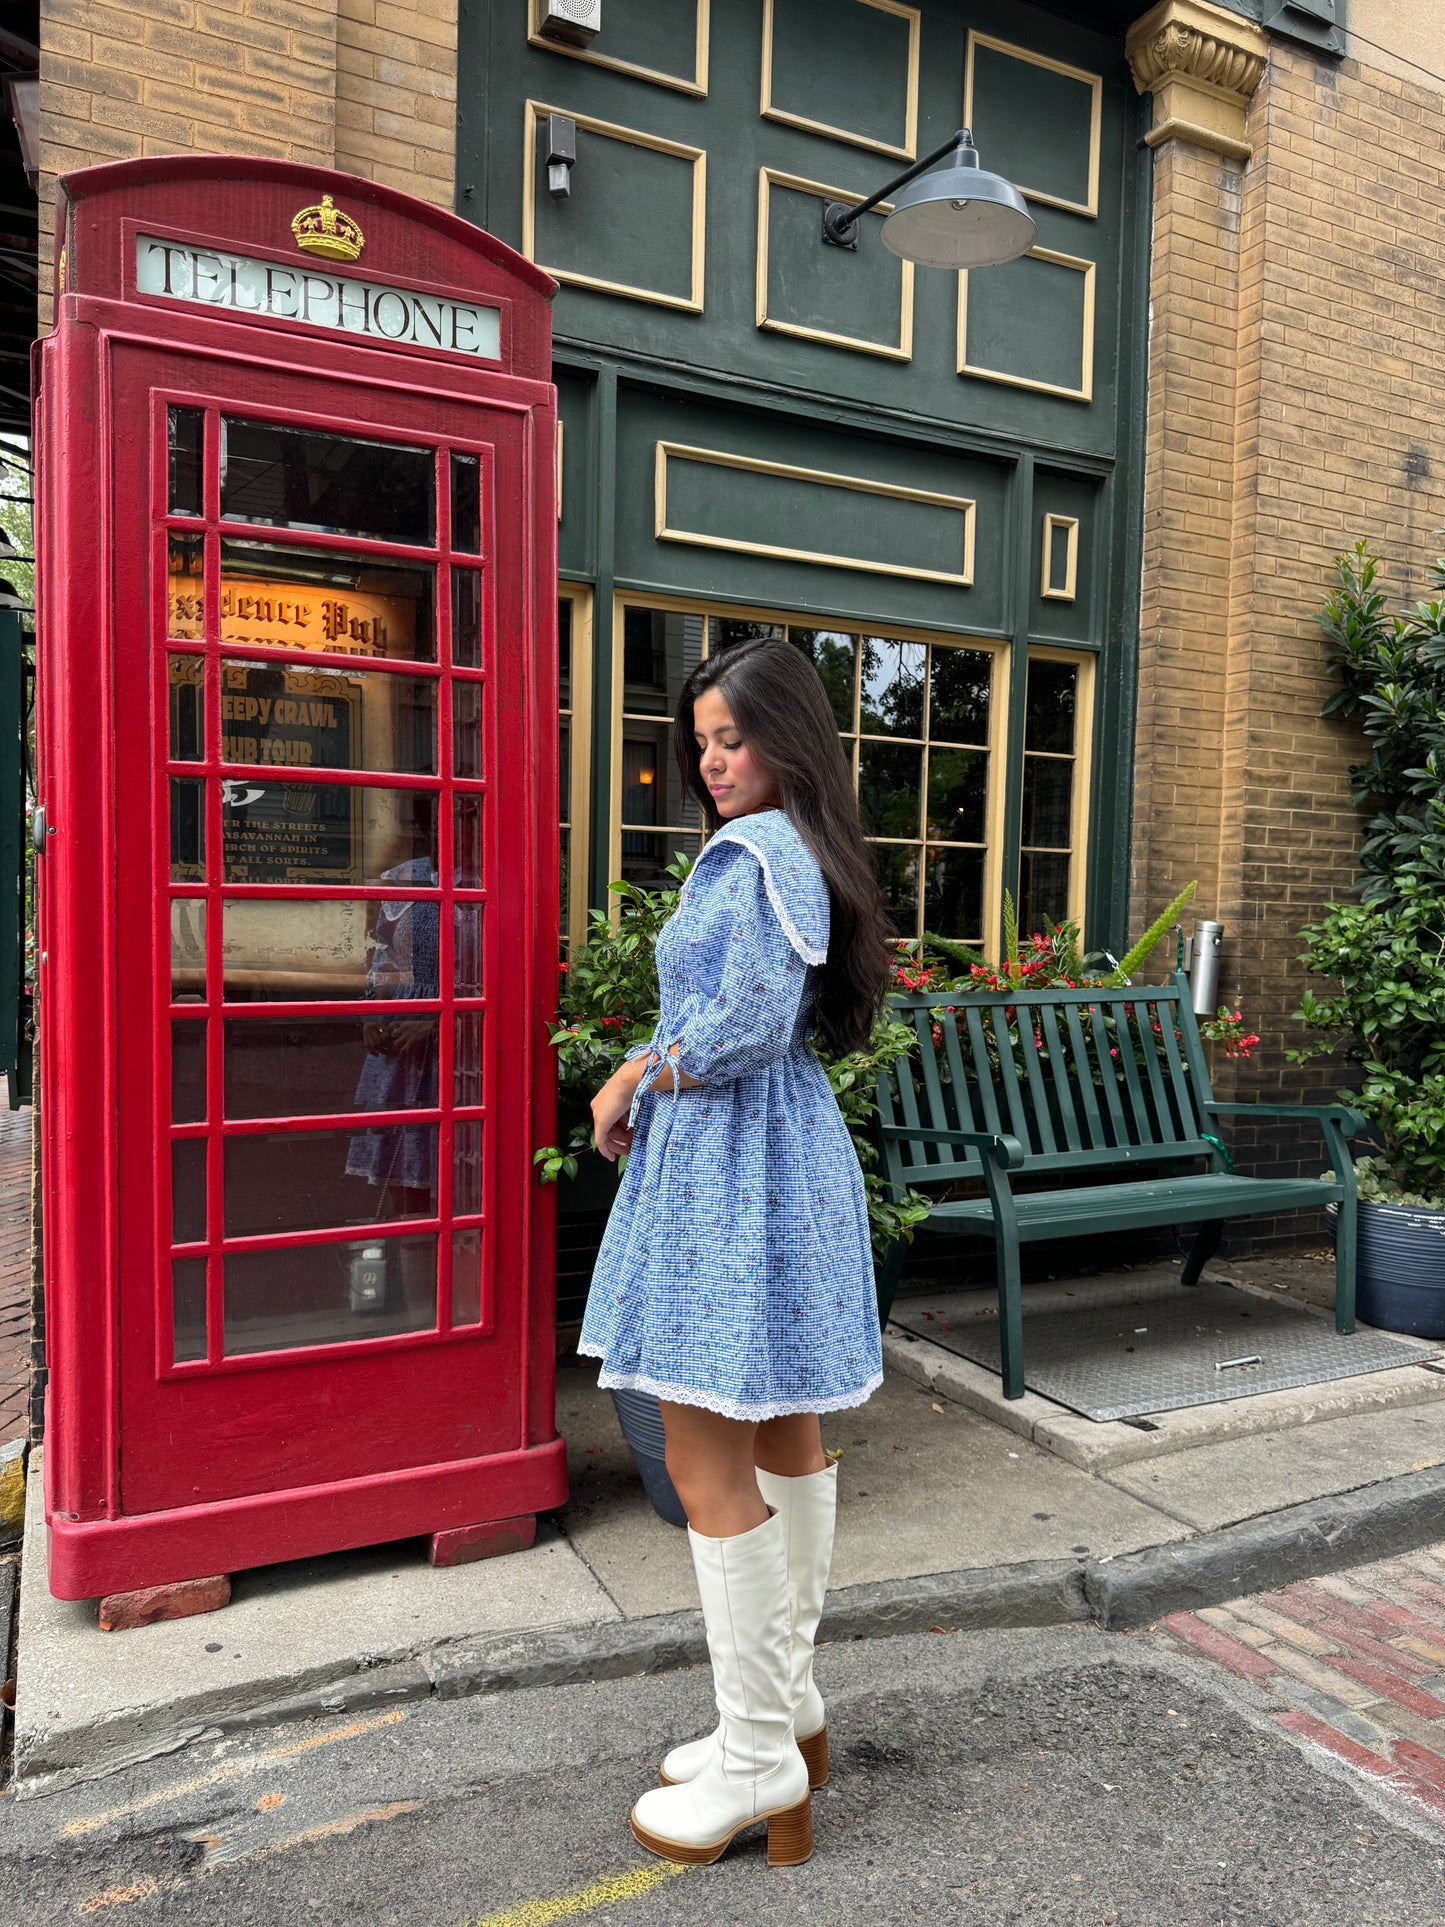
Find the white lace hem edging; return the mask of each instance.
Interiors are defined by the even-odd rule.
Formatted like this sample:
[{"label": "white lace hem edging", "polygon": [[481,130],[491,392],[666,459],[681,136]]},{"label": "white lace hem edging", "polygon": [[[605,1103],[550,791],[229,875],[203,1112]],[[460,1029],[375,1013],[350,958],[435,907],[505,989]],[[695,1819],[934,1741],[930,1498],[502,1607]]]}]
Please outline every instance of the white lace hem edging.
[{"label": "white lace hem edging", "polygon": [[820,948],[810,943],[798,929],[772,874],[767,853],[753,841],[735,831],[731,825],[725,825],[711,837],[702,854],[715,845],[724,842],[735,843],[747,849],[756,859],[761,867],[768,898],[789,943],[802,960],[809,965],[820,966],[826,962],[828,952],[826,946]]},{"label": "white lace hem edging", "polygon": [[[746,1422],[760,1422],[774,1418],[812,1413],[823,1414],[856,1407],[865,1403],[881,1385],[884,1376],[881,1370],[856,1391],[823,1400],[812,1399],[759,1403],[731,1400],[689,1387],[670,1385],[640,1374],[609,1373],[604,1367],[598,1379],[599,1388],[645,1392],[667,1402],[699,1407],[724,1417]],[[579,1344],[579,1355],[600,1358],[605,1356],[600,1350]]]}]

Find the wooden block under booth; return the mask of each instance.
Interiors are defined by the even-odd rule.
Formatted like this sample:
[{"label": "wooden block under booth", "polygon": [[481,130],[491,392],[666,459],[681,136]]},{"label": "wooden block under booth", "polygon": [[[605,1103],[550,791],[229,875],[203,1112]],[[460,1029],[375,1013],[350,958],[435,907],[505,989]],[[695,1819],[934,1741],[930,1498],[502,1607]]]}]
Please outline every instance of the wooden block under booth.
[{"label": "wooden block under booth", "polygon": [[102,1631],[132,1630],[161,1620],[176,1619],[217,1610],[227,1605],[231,1596],[230,1575],[218,1575],[103,1596],[99,1603],[99,1624]]},{"label": "wooden block under booth", "polygon": [[449,1567],[528,1549],[534,1544],[536,1533],[536,1515],[483,1523],[431,1534],[428,1561],[435,1567]]}]

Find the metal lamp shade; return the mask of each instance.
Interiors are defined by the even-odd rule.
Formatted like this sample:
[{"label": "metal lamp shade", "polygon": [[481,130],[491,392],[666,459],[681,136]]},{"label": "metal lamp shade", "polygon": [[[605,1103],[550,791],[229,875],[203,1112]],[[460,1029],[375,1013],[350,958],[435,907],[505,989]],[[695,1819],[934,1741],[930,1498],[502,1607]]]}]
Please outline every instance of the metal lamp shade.
[{"label": "metal lamp shade", "polygon": [[1036,226],[1019,191],[1003,178],[978,168],[974,163],[924,175],[899,191],[880,231],[883,244],[901,258],[930,267],[965,269],[1002,264],[1026,253],[1035,240]]}]

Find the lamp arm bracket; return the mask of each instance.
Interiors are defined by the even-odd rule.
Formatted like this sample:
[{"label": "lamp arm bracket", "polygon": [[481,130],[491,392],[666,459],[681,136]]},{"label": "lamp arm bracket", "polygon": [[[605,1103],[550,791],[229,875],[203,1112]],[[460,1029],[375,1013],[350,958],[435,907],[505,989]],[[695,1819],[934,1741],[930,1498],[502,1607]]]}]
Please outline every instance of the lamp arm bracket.
[{"label": "lamp arm bracket", "polygon": [[870,196],[856,204],[833,202],[826,203],[823,212],[823,241],[831,245],[856,249],[858,219],[900,188],[907,185],[961,146],[972,146],[971,134],[967,128],[959,128],[934,150],[891,180]]}]

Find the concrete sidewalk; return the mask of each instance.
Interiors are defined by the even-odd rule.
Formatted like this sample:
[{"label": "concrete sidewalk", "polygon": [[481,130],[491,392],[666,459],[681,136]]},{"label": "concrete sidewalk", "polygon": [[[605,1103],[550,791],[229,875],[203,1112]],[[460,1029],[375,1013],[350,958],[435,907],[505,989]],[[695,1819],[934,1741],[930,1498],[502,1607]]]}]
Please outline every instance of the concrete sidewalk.
[{"label": "concrete sidewalk", "polygon": [[[1023,1626],[1093,1618],[1106,1625],[1135,1625],[1445,1539],[1445,1374],[1427,1364],[1163,1415],[1156,1424],[1092,1424],[1035,1395],[1004,1402],[996,1377],[934,1345],[889,1331],[885,1385],[867,1407],[826,1420],[825,1441],[840,1457],[840,1527],[825,1637],[837,1639],[951,1626]],[[467,1567],[433,1571],[415,1541],[235,1576],[232,1604],[220,1613],[102,1635],[92,1605],[55,1602],[46,1590],[38,1463],[32,1466],[28,1548],[23,1570],[15,1761],[18,1792],[39,1791],[185,1745],[211,1732],[405,1700],[649,1672],[700,1660],[704,1650],[685,1536],[651,1512],[592,1366],[575,1363],[559,1372],[558,1424],[569,1446],[573,1497],[530,1551]],[[1287,1260],[1292,1296],[1319,1298],[1319,1268]],[[1272,1273],[1262,1261],[1218,1275],[1265,1290]],[[1170,1274],[1164,1265],[1137,1271],[1139,1281]]]}]

